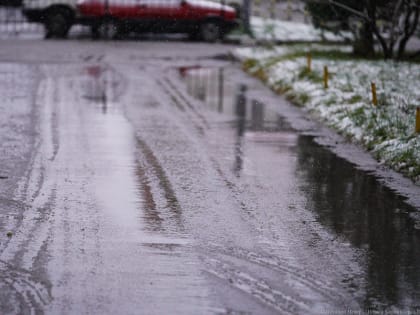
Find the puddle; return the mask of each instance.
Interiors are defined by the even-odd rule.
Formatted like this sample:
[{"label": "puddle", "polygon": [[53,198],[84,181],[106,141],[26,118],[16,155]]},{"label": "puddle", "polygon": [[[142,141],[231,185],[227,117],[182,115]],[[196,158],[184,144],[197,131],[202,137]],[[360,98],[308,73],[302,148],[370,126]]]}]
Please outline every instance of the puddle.
[{"label": "puddle", "polygon": [[[247,130],[256,131],[276,132],[281,131],[292,131],[291,126],[286,119],[274,111],[268,109],[266,105],[256,99],[247,99],[246,102],[238,102],[238,97],[240,97],[239,85],[229,79],[228,69],[224,68],[208,68],[197,65],[179,68],[179,73],[186,83],[186,88],[189,95],[204,102],[209,108],[218,112],[232,116],[233,121],[239,117],[245,120]],[[246,95],[246,87],[242,94]]]},{"label": "puddle", "polygon": [[143,200],[137,196],[135,178],[133,173],[136,165],[133,158],[134,154],[135,142],[132,131],[123,116],[114,110],[110,115],[104,115],[102,119],[96,119],[95,124],[97,131],[97,135],[95,155],[102,157],[97,159],[96,165],[94,186],[99,204],[112,222],[112,224],[127,230],[130,228],[139,229],[139,224],[138,205],[142,204]]},{"label": "puddle", "polygon": [[308,203],[308,208],[316,214],[317,220],[335,234],[349,241],[353,246],[367,251],[366,271],[367,275],[367,288],[366,305],[371,306],[373,302],[388,305],[404,304],[402,300],[407,299],[420,302],[420,231],[416,230],[414,222],[410,218],[408,214],[417,211],[405,203],[403,199],[381,184],[372,176],[358,169],[350,163],[338,157],[325,148],[315,144],[312,138],[302,136],[298,139],[296,174],[300,181],[300,188]]},{"label": "puddle", "polygon": [[[59,149],[54,159],[49,162],[43,174],[45,181],[41,183],[39,197],[35,202],[44,211],[49,211],[54,220],[30,220],[25,213],[25,230],[16,236],[28,234],[24,239],[25,252],[24,264],[31,267],[40,251],[48,256],[47,262],[40,265],[47,270],[53,298],[46,308],[46,313],[60,313],[64,308],[73,313],[85,313],[93,309],[100,313],[129,313],[139,309],[148,314],[155,312],[160,313],[201,314],[205,312],[208,293],[195,256],[190,247],[188,238],[179,226],[182,214],[171,185],[158,161],[146,144],[140,145],[135,130],[125,115],[122,101],[119,97],[124,86],[124,79],[119,79],[119,74],[110,67],[106,66],[78,69],[77,75],[62,75],[58,79],[49,75],[56,73],[56,65],[46,69],[45,91],[40,101],[47,109],[41,114],[57,113],[60,128],[57,134]],[[49,143],[45,140],[45,146],[40,149],[41,154],[49,153]],[[51,119],[45,119],[44,129],[56,131],[47,124]],[[48,242],[47,251],[39,247]],[[54,202],[49,203],[49,194],[55,194],[51,198]],[[12,248],[8,257],[15,257]],[[28,290],[29,295],[39,294]],[[30,177],[31,182],[35,182],[36,178]],[[126,87],[133,90],[133,84]],[[43,139],[49,139],[47,132]],[[35,219],[38,212],[34,211]]]},{"label": "puddle", "polygon": [[[363,252],[360,262],[365,273],[366,293],[363,300],[363,307],[399,307],[403,306],[420,307],[420,237],[419,224],[409,217],[417,211],[405,203],[403,199],[382,184],[373,176],[364,172],[345,160],[338,157],[326,148],[316,144],[312,137],[302,135],[293,130],[286,119],[257,100],[245,98],[247,88],[228,78],[226,69],[218,68],[201,68],[196,66],[179,71],[186,83],[187,91],[191,96],[200,100],[212,110],[218,112],[226,118],[231,117],[229,124],[221,127],[233,129],[231,134],[234,156],[231,170],[238,180],[243,175],[258,177],[266,183],[271,180],[272,184],[281,187],[293,186],[306,201],[306,211],[312,213],[323,228],[340,240],[342,246],[350,246]],[[220,146],[227,140],[221,138]],[[353,284],[342,284],[347,287]]]}]

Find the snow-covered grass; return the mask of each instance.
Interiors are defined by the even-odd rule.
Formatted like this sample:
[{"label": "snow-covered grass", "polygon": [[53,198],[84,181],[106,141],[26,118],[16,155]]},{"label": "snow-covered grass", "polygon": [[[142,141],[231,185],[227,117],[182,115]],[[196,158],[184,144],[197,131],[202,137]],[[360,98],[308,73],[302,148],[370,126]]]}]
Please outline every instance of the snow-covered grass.
[{"label": "snow-covered grass", "polygon": [[[243,61],[244,67],[247,71],[263,80],[274,90],[284,94],[296,104],[305,107],[328,124],[350,138],[364,145],[377,159],[401,172],[420,184],[420,135],[415,133],[415,119],[416,107],[420,105],[420,64],[379,61],[355,60],[344,53],[345,47],[338,51],[336,47],[330,56],[324,47],[322,51],[312,45],[312,71],[308,72],[306,55],[310,46],[287,46],[269,50],[261,48],[249,48],[239,49],[234,53]],[[372,106],[371,82],[377,83],[379,106]],[[323,66],[328,66],[331,76],[328,89],[323,88]]]},{"label": "snow-covered grass", "polygon": [[311,24],[305,24],[300,22],[276,20],[272,19],[257,17],[251,17],[251,25],[252,31],[256,39],[261,40],[270,40],[290,42],[290,41],[297,42],[305,42],[336,41],[340,42],[344,41],[345,37],[349,37],[351,34],[334,34],[334,33],[317,29]]}]

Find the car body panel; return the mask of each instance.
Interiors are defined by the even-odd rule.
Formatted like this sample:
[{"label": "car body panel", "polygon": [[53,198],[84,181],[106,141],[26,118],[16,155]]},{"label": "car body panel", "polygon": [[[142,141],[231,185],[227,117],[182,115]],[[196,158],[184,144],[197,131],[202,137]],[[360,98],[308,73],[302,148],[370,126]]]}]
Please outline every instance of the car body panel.
[{"label": "car body panel", "polygon": [[78,11],[85,19],[91,19],[92,23],[106,17],[120,20],[128,29],[138,32],[154,32],[158,33],[173,32],[189,32],[195,30],[201,22],[211,19],[217,20],[225,30],[230,29],[236,25],[236,14],[234,9],[228,6],[204,0],[107,0],[81,0],[78,5]]}]

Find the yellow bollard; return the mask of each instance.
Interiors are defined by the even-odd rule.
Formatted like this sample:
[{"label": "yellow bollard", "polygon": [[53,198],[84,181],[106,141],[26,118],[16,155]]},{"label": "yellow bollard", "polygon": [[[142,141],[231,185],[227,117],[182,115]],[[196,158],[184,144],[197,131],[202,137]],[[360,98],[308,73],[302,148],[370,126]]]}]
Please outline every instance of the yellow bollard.
[{"label": "yellow bollard", "polygon": [[378,105],[377,92],[376,85],[373,81],[371,84],[372,98],[372,103],[375,107],[376,106]]},{"label": "yellow bollard", "polygon": [[328,67],[326,66],[324,66],[324,88],[327,89],[329,88],[329,74]]},{"label": "yellow bollard", "polygon": [[307,56],[307,69],[309,73],[312,71],[312,57],[311,53],[308,53]]},{"label": "yellow bollard", "polygon": [[417,107],[416,114],[416,133],[420,133],[420,107]]}]

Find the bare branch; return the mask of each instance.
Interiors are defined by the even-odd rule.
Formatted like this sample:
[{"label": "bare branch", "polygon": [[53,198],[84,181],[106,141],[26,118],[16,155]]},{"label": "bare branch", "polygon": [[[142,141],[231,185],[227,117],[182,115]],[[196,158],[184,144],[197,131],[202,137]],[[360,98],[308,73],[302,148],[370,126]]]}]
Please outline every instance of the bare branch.
[{"label": "bare branch", "polygon": [[366,20],[369,20],[369,17],[365,14],[364,13],[354,9],[348,6],[338,2],[334,0],[328,0],[328,1],[330,4],[341,8],[362,18]]},{"label": "bare branch", "polygon": [[399,0],[396,4],[393,11],[391,30],[391,32],[389,42],[390,47],[388,48],[393,51],[396,40],[397,34],[396,35],[397,29],[397,24],[399,23],[399,19],[401,15],[401,11],[403,4],[404,0]]}]

